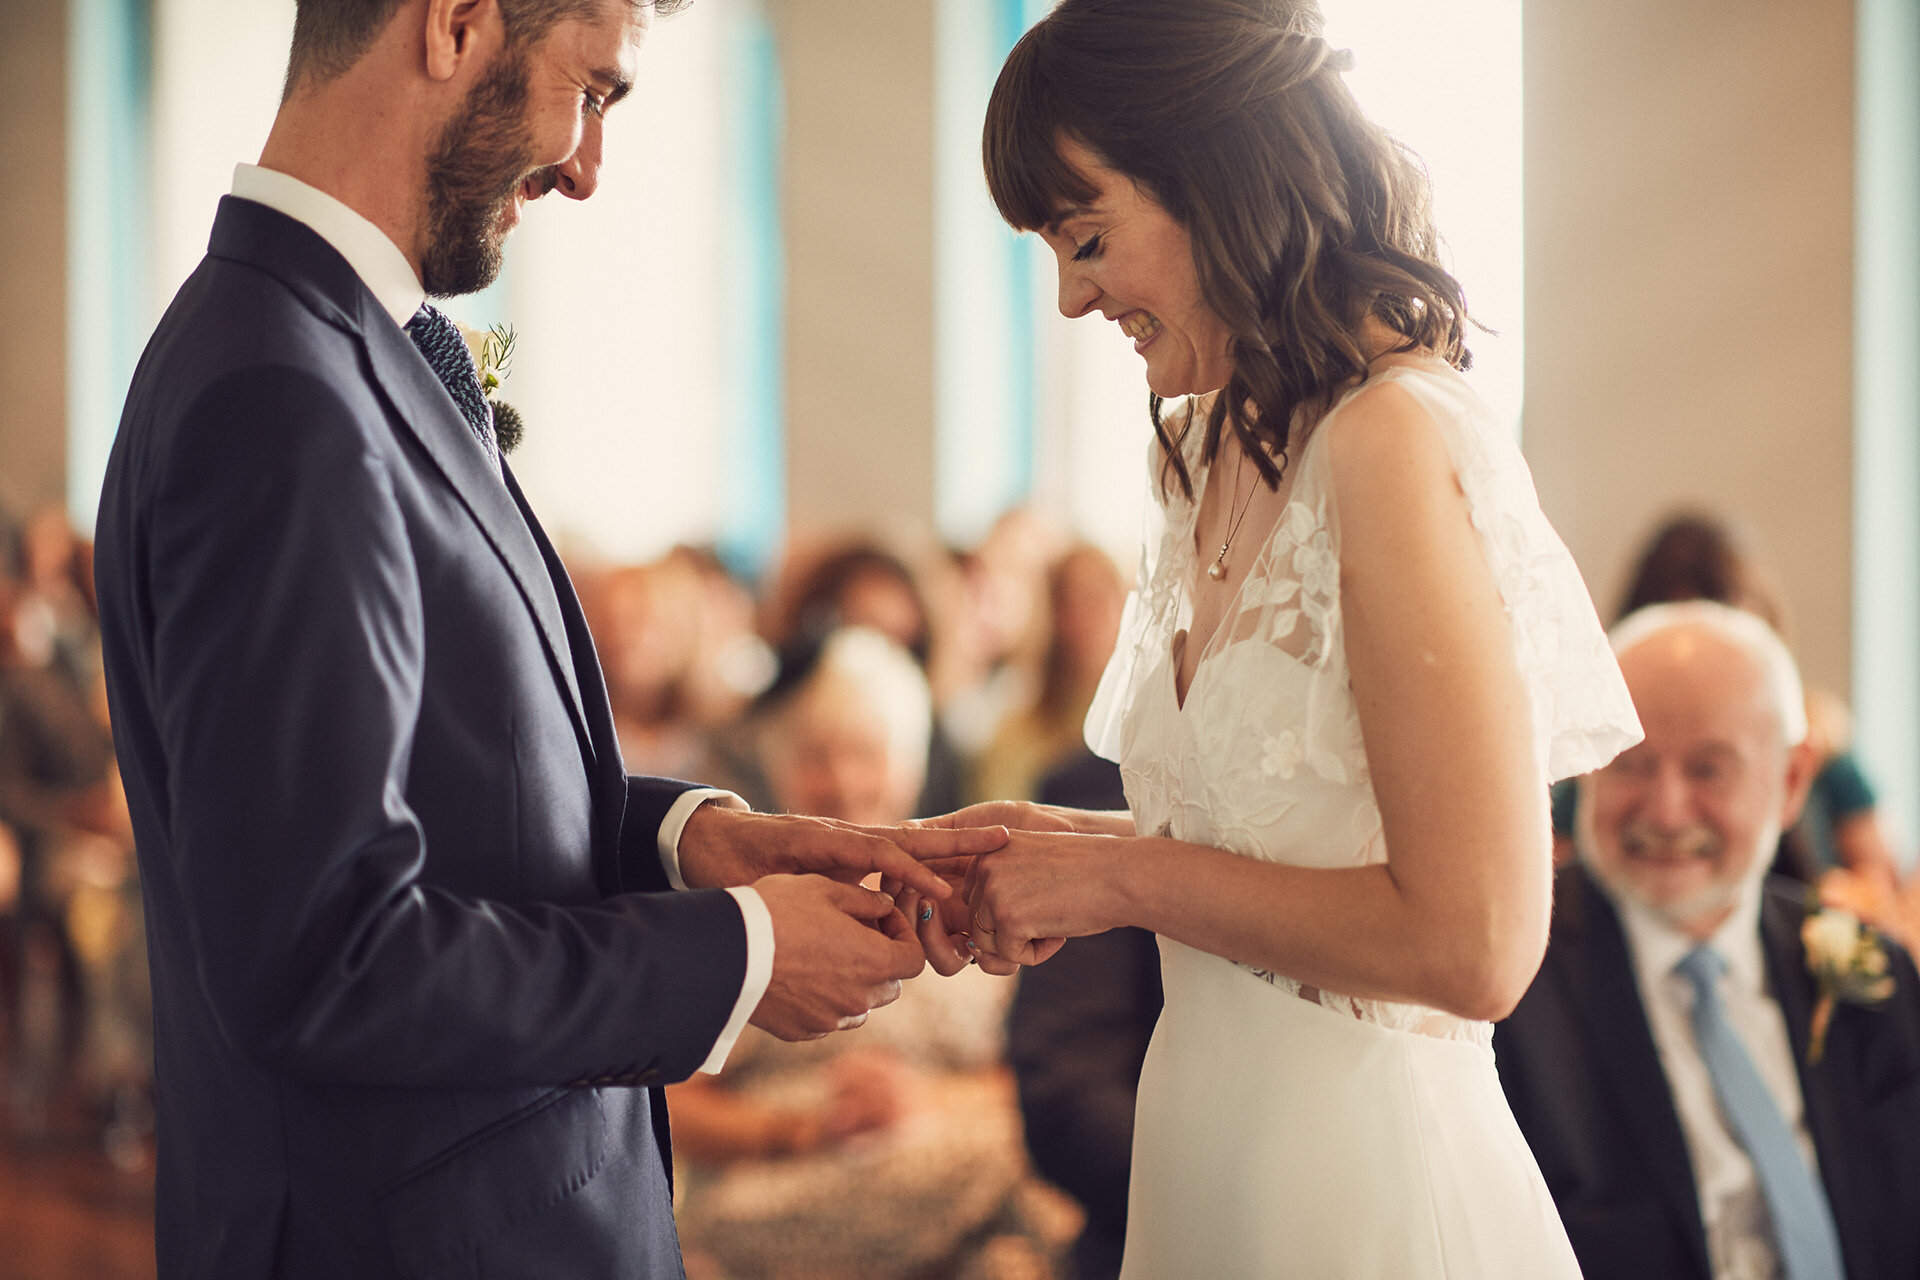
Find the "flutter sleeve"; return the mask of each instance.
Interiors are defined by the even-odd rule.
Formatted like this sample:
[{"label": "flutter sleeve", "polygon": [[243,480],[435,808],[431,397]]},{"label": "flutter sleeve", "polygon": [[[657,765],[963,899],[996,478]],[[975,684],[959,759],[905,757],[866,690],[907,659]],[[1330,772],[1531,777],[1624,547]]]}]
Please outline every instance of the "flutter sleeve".
[{"label": "flutter sleeve", "polygon": [[1577,565],[1541,510],[1529,470],[1512,435],[1485,404],[1459,380],[1417,374],[1400,379],[1401,385],[1428,407],[1444,436],[1476,528],[1511,620],[1520,668],[1529,689],[1536,742],[1542,749],[1550,782],[1597,769],[1643,737],[1634,707]]}]

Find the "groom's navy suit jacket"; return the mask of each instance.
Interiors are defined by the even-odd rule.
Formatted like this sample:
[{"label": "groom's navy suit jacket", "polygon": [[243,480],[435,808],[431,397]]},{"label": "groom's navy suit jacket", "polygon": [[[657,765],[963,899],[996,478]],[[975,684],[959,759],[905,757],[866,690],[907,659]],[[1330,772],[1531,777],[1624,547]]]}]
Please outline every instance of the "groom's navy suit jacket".
[{"label": "groom's navy suit jacket", "polygon": [[[1551,940],[1541,972],[1512,1015],[1494,1029],[1496,1059],[1509,1102],[1545,1176],[1587,1280],[1711,1280],[1707,1244],[1685,1137],[1643,1008],[1619,915],[1582,868],[1574,865],[1559,874]],[[1808,1063],[1809,1028],[1816,995],[1800,939],[1804,888],[1782,884],[1765,892],[1760,929],[1770,988],[1781,1008],[1797,1060],[1807,1122],[1839,1232],[1849,1280],[1913,1280],[1920,1275],[1920,981],[1908,956],[1892,950],[1895,995],[1881,1007],[1838,1006],[1820,1063]]]},{"label": "groom's navy suit jacket", "polygon": [[685,784],[626,777],[594,648],[564,571],[512,478],[497,474],[433,372],[339,254],[302,224],[257,204],[223,200],[207,257],[173,302],[138,367],[107,478],[98,527],[98,575],[110,696],[146,895],[155,1005],[160,1270],[164,1277],[628,1277],[681,1275],[669,1199],[667,1121],[655,1086],[693,1073],[727,1021],[742,986],[747,948],[740,909],[723,891],[670,893],[655,849],[659,825]]}]

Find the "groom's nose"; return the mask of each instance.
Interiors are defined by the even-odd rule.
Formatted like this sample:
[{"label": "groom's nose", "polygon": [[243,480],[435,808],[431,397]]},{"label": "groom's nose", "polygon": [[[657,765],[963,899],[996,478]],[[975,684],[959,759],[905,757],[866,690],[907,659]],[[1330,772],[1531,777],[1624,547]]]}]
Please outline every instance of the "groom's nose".
[{"label": "groom's nose", "polygon": [[557,167],[556,189],[569,198],[583,200],[589,198],[597,188],[598,176],[603,156],[603,125],[597,118],[589,118],[583,127],[580,144],[570,158]]}]

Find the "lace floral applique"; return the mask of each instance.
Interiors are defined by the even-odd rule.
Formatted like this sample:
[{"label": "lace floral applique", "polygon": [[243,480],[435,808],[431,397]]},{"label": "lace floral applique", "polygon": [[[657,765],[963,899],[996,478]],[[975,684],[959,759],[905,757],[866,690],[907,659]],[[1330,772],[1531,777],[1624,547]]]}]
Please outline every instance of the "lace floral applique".
[{"label": "lace floral applique", "polygon": [[1261,771],[1266,777],[1291,780],[1305,757],[1305,751],[1298,734],[1291,729],[1266,736],[1261,763]]}]

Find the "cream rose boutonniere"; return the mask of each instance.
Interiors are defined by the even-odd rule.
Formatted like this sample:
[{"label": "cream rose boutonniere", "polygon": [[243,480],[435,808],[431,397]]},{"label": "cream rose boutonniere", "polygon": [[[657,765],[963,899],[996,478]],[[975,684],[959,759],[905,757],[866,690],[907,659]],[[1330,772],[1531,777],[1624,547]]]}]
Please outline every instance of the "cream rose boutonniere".
[{"label": "cream rose boutonniere", "polygon": [[1813,905],[1802,924],[1801,935],[1808,967],[1819,993],[1812,1015],[1809,1039],[1809,1062],[1818,1063],[1823,1056],[1828,1030],[1838,1001],[1872,1007],[1890,998],[1895,988],[1884,943],[1878,934],[1865,927],[1851,911]]}]

